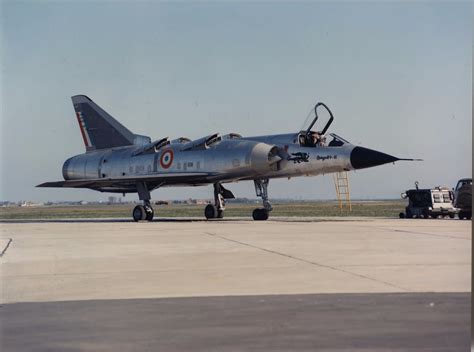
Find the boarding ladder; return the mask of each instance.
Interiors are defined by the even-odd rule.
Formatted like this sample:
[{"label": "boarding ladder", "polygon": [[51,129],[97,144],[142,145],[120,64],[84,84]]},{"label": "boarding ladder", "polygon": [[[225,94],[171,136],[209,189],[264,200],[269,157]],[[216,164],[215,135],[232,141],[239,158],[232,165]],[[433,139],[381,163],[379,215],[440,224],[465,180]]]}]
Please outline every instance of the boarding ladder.
[{"label": "boarding ladder", "polygon": [[339,172],[334,174],[334,181],[337,195],[338,205],[342,213],[344,206],[348,211],[352,211],[352,208],[350,196],[350,191],[348,175],[348,171]]}]

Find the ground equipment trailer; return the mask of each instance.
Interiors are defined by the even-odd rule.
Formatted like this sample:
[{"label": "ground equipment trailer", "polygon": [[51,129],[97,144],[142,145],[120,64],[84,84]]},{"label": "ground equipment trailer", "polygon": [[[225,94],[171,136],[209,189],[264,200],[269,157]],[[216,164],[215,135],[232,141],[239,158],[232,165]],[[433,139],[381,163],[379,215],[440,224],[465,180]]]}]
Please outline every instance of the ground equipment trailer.
[{"label": "ground equipment trailer", "polygon": [[415,182],[416,189],[410,189],[400,195],[404,199],[408,198],[409,202],[408,206],[405,209],[405,213],[399,213],[400,218],[430,218],[428,217],[434,218],[448,216],[453,219],[458,211],[453,205],[454,193],[449,188],[443,187],[437,187],[430,189],[420,189],[418,186],[418,182]]}]

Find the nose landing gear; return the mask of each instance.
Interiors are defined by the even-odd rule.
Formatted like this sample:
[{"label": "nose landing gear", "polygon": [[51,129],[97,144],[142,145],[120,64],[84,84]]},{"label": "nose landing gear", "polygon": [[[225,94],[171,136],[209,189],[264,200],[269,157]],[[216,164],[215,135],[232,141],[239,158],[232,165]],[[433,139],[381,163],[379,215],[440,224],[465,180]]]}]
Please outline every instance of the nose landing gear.
[{"label": "nose landing gear", "polygon": [[263,221],[268,219],[270,213],[273,209],[268,199],[268,189],[269,179],[260,179],[254,180],[255,188],[257,197],[261,197],[263,202],[263,208],[258,208],[253,211],[252,216],[254,220],[259,221]]}]

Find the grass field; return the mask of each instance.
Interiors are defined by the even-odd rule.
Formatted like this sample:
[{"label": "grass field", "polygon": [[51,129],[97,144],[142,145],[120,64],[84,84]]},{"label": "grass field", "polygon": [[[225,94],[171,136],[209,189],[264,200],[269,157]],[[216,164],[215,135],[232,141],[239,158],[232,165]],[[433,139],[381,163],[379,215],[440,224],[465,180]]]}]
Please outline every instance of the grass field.
[{"label": "grass field", "polygon": [[[336,202],[301,202],[273,204],[272,216],[294,216],[311,217],[334,216],[396,217],[404,209],[406,201],[400,200],[392,201],[353,201],[352,206],[352,213],[345,210],[341,212]],[[72,218],[130,218],[134,204],[118,204],[110,205],[105,204],[99,205],[55,206],[21,207],[8,207],[0,208],[0,219],[49,219]],[[154,205],[155,217],[204,217],[204,205]],[[261,204],[227,204],[225,217],[251,217],[253,210]]]}]

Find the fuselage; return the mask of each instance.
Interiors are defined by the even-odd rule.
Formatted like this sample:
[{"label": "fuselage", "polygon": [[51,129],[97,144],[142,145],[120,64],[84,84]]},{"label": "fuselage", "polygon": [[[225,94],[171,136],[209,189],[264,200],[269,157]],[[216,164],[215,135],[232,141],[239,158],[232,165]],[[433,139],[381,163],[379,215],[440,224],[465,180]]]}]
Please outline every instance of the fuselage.
[{"label": "fuselage", "polygon": [[[142,147],[137,145],[94,151],[75,156],[67,160],[63,166],[63,176],[65,180],[106,179],[115,179],[158,175],[196,173],[202,174],[202,177],[194,177],[189,179],[181,178],[164,182],[158,186],[203,185],[218,182],[224,183],[261,178],[273,178],[310,176],[353,169],[350,159],[354,146],[345,141],[334,145],[303,146],[298,143],[298,133],[250,137],[219,138],[210,145],[200,144],[190,146],[191,142],[167,144],[159,150],[145,153],[137,153]],[[136,192],[136,187],[131,183],[129,186],[95,188],[102,191]]]}]

